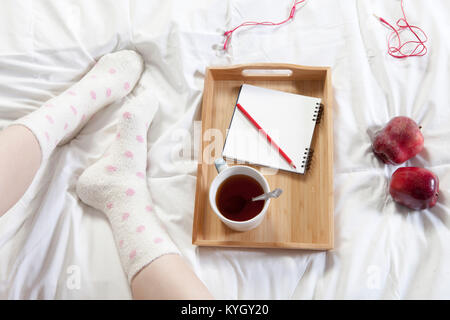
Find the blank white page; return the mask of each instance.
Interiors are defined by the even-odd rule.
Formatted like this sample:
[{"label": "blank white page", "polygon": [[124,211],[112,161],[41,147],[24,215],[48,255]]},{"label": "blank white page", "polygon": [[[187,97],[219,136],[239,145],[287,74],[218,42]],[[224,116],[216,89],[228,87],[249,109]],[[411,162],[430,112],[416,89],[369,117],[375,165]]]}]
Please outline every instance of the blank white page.
[{"label": "blank white page", "polygon": [[317,114],[321,102],[320,98],[310,97],[244,84],[241,88],[237,102],[241,105],[287,155],[293,162],[297,169],[292,168],[288,163],[239,109],[235,108],[226,139],[222,155],[226,158],[303,174],[305,173],[305,163],[312,139],[316,122]]}]

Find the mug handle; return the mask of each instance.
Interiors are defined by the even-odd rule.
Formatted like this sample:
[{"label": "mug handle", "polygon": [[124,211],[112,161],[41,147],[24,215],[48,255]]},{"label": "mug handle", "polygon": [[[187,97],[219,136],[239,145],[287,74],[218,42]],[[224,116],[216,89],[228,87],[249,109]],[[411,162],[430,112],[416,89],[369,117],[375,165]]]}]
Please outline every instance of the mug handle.
[{"label": "mug handle", "polygon": [[214,162],[216,169],[218,173],[222,172],[224,169],[228,168],[228,166],[223,158],[219,158],[214,161]]}]

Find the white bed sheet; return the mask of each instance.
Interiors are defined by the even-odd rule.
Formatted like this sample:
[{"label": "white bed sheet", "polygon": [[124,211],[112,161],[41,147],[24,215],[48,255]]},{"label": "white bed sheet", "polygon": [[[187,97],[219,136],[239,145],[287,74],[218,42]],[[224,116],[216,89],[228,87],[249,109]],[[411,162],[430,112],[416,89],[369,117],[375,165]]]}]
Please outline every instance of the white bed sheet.
[{"label": "white bed sheet", "polygon": [[[396,60],[387,55],[385,37],[388,31],[372,17],[373,12],[393,22],[400,17],[400,1],[326,0],[309,0],[289,24],[279,27],[255,27],[235,32],[228,54],[216,50],[223,41],[221,32],[246,20],[284,20],[292,1],[251,0],[141,1],[112,0],[58,1],[7,0],[0,3],[0,128],[35,109],[76,81],[104,54],[124,48],[134,48],[145,57],[146,69],[137,90],[152,90],[161,104],[149,133],[149,184],[158,215],[185,256],[215,297],[224,299],[427,298],[450,298],[450,172],[450,110],[449,106],[450,54],[450,2],[443,0],[406,0],[405,7],[411,23],[420,25],[428,34],[429,53],[426,57]],[[196,175],[196,144],[190,138],[197,130],[205,67],[213,65],[225,65],[250,62],[279,62],[332,67],[334,96],[335,180],[335,249],[327,252],[209,248],[191,246],[191,237]],[[120,101],[97,114],[73,141],[57,150],[19,203],[0,219],[0,298],[47,299],[129,299],[130,293],[118,257],[109,225],[101,213],[83,205],[73,191],[77,177],[104,152],[113,139]],[[412,212],[393,203],[387,192],[388,181],[395,167],[382,165],[371,153],[370,135],[377,126],[400,114],[412,117],[423,125],[426,150],[406,164],[430,167],[440,177],[441,195],[438,204],[431,210]]]}]

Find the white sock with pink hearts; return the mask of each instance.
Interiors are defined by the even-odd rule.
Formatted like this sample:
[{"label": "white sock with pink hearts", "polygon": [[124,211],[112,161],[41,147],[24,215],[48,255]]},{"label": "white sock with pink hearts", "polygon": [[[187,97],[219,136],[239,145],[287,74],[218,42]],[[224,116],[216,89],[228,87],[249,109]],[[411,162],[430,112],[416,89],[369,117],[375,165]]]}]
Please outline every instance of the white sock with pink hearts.
[{"label": "white sock with pink hearts", "polygon": [[145,92],[126,103],[118,124],[116,139],[102,158],[84,171],[77,183],[77,194],[84,203],[105,213],[110,222],[120,257],[122,265],[130,283],[136,274],[155,259],[166,254],[179,254],[178,250],[154,213],[146,179],[147,147],[147,131],[158,105],[152,97]]},{"label": "white sock with pink hearts", "polygon": [[46,160],[57,145],[61,145],[67,142],[79,132],[92,115],[105,106],[126,95],[131,91],[139,79],[143,70],[143,61],[140,55],[133,51],[124,50],[103,56],[87,74],[78,82],[58,96],[50,100],[37,110],[11,124],[12,125],[23,125],[33,132],[40,145],[42,153],[42,159]]}]

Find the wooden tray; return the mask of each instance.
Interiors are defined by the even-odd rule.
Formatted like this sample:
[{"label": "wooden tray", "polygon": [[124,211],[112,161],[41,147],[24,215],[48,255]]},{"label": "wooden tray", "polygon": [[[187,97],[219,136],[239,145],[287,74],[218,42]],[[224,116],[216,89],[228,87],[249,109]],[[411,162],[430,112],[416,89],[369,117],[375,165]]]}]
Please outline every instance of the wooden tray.
[{"label": "wooden tray", "polygon": [[[202,135],[198,169],[192,239],[193,244],[201,246],[252,247],[326,250],[333,248],[334,237],[333,212],[333,134],[331,70],[326,67],[309,67],[287,64],[250,64],[225,67],[213,67],[206,70],[202,111]],[[272,201],[264,221],[255,229],[245,232],[234,231],[225,226],[214,213],[209,204],[208,195],[210,183],[217,175],[213,160],[221,156],[224,141],[236,101],[239,89],[243,83],[294,93],[322,98],[323,112],[321,120],[315,130],[312,145],[314,151],[310,169],[303,175],[280,171],[275,175],[266,175],[267,180],[272,188],[281,187],[284,191],[281,197]],[[215,140],[205,132],[209,129],[221,130],[222,138]],[[217,145],[210,159],[206,159],[204,154],[209,155],[212,141]],[[252,166],[261,170],[260,166]]]}]

